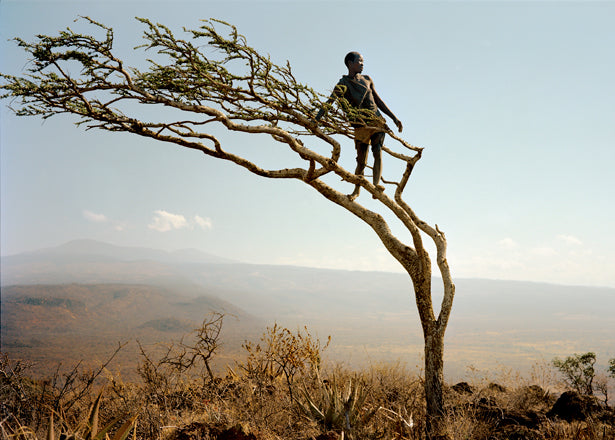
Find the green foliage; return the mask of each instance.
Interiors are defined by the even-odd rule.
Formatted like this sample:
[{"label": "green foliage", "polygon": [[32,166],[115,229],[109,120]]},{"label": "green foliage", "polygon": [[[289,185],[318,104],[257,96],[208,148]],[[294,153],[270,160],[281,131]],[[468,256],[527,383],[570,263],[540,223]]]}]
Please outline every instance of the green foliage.
[{"label": "green foliage", "polygon": [[[77,116],[77,124],[110,131],[127,132],[197,150],[209,156],[232,162],[257,175],[270,178],[303,180],[328,199],[354,213],[376,232],[387,249],[404,267],[413,279],[419,313],[426,334],[441,336],[426,338],[426,353],[436,353],[441,358],[443,337],[452,305],[454,288],[446,260],[446,241],[443,232],[419,219],[401,197],[414,167],[423,149],[412,146],[385,128],[389,135],[415,153],[412,157],[383,147],[384,151],[406,165],[399,180],[385,182],[396,187],[394,200],[377,186],[340,166],[341,146],[334,134],[355,138],[347,116],[339,105],[324,104],[324,96],[296,80],[289,63],[278,65],[249,46],[245,38],[232,25],[214,20],[205,21],[197,30],[184,30],[187,39],[178,38],[166,26],[139,19],[145,28],[143,48],[153,54],[145,71],[126,66],[113,52],[114,35],[111,29],[86,17],[87,24],[104,33],[102,38],[66,30],[55,36],[38,35],[33,43],[16,40],[32,59],[24,76],[1,75],[2,98],[13,98],[16,115],[48,117],[66,113]],[[276,327],[262,340],[263,345],[245,344],[249,355],[244,369],[249,378],[268,379],[284,378],[292,402],[295,378],[320,368],[320,342]],[[220,124],[232,132],[268,134],[274,141],[286,144],[292,154],[294,163],[271,169],[225,149],[209,127]],[[356,203],[342,192],[319,178],[333,172],[343,181],[365,188],[411,233],[413,243],[408,246],[392,234],[385,217]],[[421,233],[427,234],[436,244],[438,265],[444,282],[444,296],[439,318],[433,317],[430,284],[422,282],[431,278],[431,264],[422,242]],[[425,380],[425,386],[431,387],[427,410],[433,420],[425,426],[436,426],[442,411],[441,374],[429,367],[425,372],[435,380]],[[178,353],[169,353],[167,365],[174,364],[179,375],[194,364],[194,359],[201,359],[213,380],[208,362],[210,349],[191,352],[190,347],[181,347]],[[146,383],[169,383],[164,374],[154,369],[154,363],[147,360],[142,370]],[[306,136],[314,136],[327,145],[326,156],[305,145]],[[316,110],[325,106],[329,116],[320,123],[315,120]],[[143,118],[144,105],[155,105],[160,111],[146,112],[150,121]],[[168,396],[150,387],[164,401]],[[361,118],[366,115],[356,114],[352,118]]]},{"label": "green foliage", "polygon": [[[195,128],[216,120],[216,111],[221,110],[234,120],[263,122],[274,126],[283,123],[300,126],[296,133],[307,134],[304,128],[315,129],[314,110],[323,106],[324,97],[309,87],[297,81],[289,64],[278,65],[252,48],[234,26],[217,20],[204,21],[200,29],[183,29],[189,39],[179,38],[167,27],[142,18],[137,19],[145,28],[143,36],[145,43],[137,47],[156,53],[149,61],[149,70],[141,71],[134,67],[126,67],[123,62],[113,54],[114,38],[113,30],[89,18],[83,17],[94,29],[104,31],[104,38],[78,33],[69,28],[55,36],[39,35],[34,42],[14,39],[30,56],[31,63],[27,74],[21,77],[2,74],[4,93],[0,97],[18,97],[20,106],[15,112],[21,116],[38,115],[45,118],[62,113],[71,113],[80,117],[81,122],[104,129],[139,132],[146,128],[188,134]],[[169,106],[178,109],[213,116],[213,120],[203,122],[203,118],[177,123],[142,123],[139,118],[126,116],[128,109],[120,105],[134,101]],[[350,136],[350,129],[342,112],[333,111],[326,126],[339,125]],[[80,67],[79,74],[70,73],[74,64]],[[227,35],[218,31],[217,27],[225,30]],[[205,105],[214,107],[206,110]]]},{"label": "green foliage", "polygon": [[615,358],[609,360],[609,365],[607,370],[609,375],[613,378],[615,379]]},{"label": "green foliage", "polygon": [[[373,120],[373,113],[349,108],[342,96],[331,104],[324,96],[296,79],[289,63],[277,64],[251,47],[233,25],[216,20],[204,20],[198,29],[184,29],[185,39],[177,36],[167,27],[142,18],[137,19],[144,27],[144,43],[136,48],[152,54],[145,69],[127,65],[114,54],[114,30],[87,17],[82,17],[94,31],[104,31],[101,37],[76,32],[69,28],[54,36],[38,35],[35,41],[14,40],[31,57],[26,73],[21,76],[0,74],[0,98],[13,98],[11,109],[19,116],[39,116],[46,118],[67,112],[78,117],[77,125],[84,124],[89,128],[129,132],[205,151],[209,155],[235,161],[255,172],[252,167],[222,150],[219,141],[206,130],[211,124],[223,124],[230,130],[271,135],[274,140],[288,144],[302,159],[314,160],[325,167],[329,160],[338,161],[341,153],[339,142],[328,135],[340,134],[353,138],[353,131],[348,118]],[[329,158],[313,155],[296,136],[315,135],[330,145],[332,150]],[[174,109],[182,113],[177,120],[169,119],[178,112],[159,111],[151,122],[143,119],[136,102]],[[314,118],[321,107],[328,115],[318,123]],[[389,132],[391,136],[409,149],[421,151]],[[210,142],[214,145],[204,149],[203,142]]]},{"label": "green foliage", "polygon": [[552,364],[564,375],[566,383],[573,389],[582,394],[593,395],[593,387],[592,385],[595,375],[594,365],[596,361],[596,355],[592,352],[588,352],[583,354],[575,354],[563,360],[557,358],[553,359]]}]

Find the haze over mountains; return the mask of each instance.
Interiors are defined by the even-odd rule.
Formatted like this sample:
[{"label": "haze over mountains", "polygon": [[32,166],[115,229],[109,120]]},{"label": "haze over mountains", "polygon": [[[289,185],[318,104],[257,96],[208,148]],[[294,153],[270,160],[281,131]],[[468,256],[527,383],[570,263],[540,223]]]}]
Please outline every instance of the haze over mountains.
[{"label": "haze over mountains", "polygon": [[[351,364],[383,360],[399,360],[419,364],[422,350],[421,332],[409,278],[405,274],[327,270],[299,267],[244,264],[193,250],[167,252],[153,249],[120,247],[88,240],[77,240],[61,246],[2,258],[2,349],[41,360],[45,356],[40,347],[59,340],[55,352],[57,360],[70,347],[87,340],[89,344],[117,344],[118,338],[155,342],[167,342],[191,329],[213,310],[234,316],[224,324],[228,331],[228,356],[237,355],[242,339],[258,337],[266,326],[277,322],[292,329],[305,325],[322,339],[333,336],[330,357]],[[498,364],[523,369],[535,362],[578,352],[596,351],[600,364],[615,356],[615,289],[476,279],[456,279],[457,292],[446,342],[447,373],[459,377],[467,367],[490,368]]]}]

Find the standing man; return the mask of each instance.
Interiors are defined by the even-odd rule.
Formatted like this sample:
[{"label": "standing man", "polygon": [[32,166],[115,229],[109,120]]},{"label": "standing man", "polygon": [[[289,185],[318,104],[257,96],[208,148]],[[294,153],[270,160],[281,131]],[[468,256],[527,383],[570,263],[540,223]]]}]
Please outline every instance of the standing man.
[{"label": "standing man", "polygon": [[[402,124],[389,109],[376,92],[373,82],[369,76],[360,74],[363,70],[363,58],[359,52],[349,52],[343,61],[348,69],[348,75],[344,75],[339,81],[329,99],[328,104],[338,98],[342,98],[341,104],[351,124],[354,128],[355,145],[357,153],[357,166],[354,174],[362,176],[367,163],[368,148],[370,144],[374,155],[373,176],[373,183],[381,192],[385,188],[380,184],[382,169],[382,148],[386,131],[390,130],[379,110],[391,118],[401,132],[403,128]],[[348,196],[352,201],[359,195],[360,186],[356,185],[354,191]],[[325,112],[324,108],[317,113],[316,120],[320,120]]]}]

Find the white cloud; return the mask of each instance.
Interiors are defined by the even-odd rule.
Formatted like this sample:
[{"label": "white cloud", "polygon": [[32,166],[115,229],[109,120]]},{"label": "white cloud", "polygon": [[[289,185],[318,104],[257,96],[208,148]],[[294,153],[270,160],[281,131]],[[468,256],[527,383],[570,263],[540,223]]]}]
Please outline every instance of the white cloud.
[{"label": "white cloud", "polygon": [[582,245],[583,243],[581,240],[574,236],[562,234],[557,236],[557,239],[563,242],[568,245]]},{"label": "white cloud", "polygon": [[92,221],[90,222],[103,223],[108,221],[108,220],[106,216],[102,214],[98,214],[88,210],[83,210],[82,213],[83,217],[87,220]]},{"label": "white cloud", "polygon": [[203,229],[206,230],[212,229],[213,225],[213,224],[210,218],[204,218],[198,215],[194,215],[194,222]]},{"label": "white cloud", "polygon": [[193,229],[197,226],[204,230],[209,230],[213,228],[213,223],[210,218],[197,215],[195,215],[191,218],[187,218],[181,214],[176,214],[163,210],[156,210],[153,218],[151,222],[148,226],[151,229],[160,232],[167,232],[172,230],[187,229]]},{"label": "white cloud", "polygon": [[505,238],[497,242],[498,245],[503,248],[508,249],[514,249],[518,247],[518,245],[513,239],[509,238]]},{"label": "white cloud", "polygon": [[152,221],[148,226],[150,229],[155,230],[161,232],[166,232],[175,229],[181,229],[189,226],[187,220],[183,215],[170,213],[166,211],[162,210],[157,210],[154,217]]}]

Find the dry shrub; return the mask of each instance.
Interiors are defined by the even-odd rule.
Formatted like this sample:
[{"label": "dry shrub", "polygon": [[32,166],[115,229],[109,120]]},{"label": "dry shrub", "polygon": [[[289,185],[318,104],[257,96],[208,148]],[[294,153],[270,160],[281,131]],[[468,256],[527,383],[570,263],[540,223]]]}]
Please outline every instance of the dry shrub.
[{"label": "dry shrub", "polygon": [[[276,325],[267,329],[259,341],[245,343],[246,359],[228,370],[224,377],[213,377],[203,365],[169,362],[169,350],[151,354],[142,348],[141,362],[138,368],[140,382],[124,382],[121,376],[108,372],[100,407],[101,424],[129,415],[138,414],[136,439],[152,440],[200,440],[228,438],[250,440],[292,440],[339,439],[342,433],[347,440],[397,439],[402,440],[424,440],[425,414],[423,378],[400,363],[379,363],[359,371],[337,364],[324,367],[321,359],[324,346],[305,329],[294,332]],[[548,373],[538,367],[526,379],[508,369],[496,373],[497,382],[490,382],[488,372],[470,370],[475,380],[471,385],[446,388],[446,414],[450,440],[561,440],[565,439],[596,440],[615,439],[615,423],[607,418],[568,423],[549,419],[545,416],[555,401]],[[0,433],[2,439],[44,439],[50,407],[67,408],[57,413],[67,425],[75,426],[81,421],[98,394],[90,371],[76,367],[64,376],[36,382],[28,379],[24,364],[11,362],[4,356],[0,359],[1,403],[2,418]],[[330,409],[328,419],[309,409],[308,398],[323,416]],[[181,347],[190,353],[191,347],[185,344]]]},{"label": "dry shrub", "polygon": [[541,429],[547,440],[610,440],[615,439],[615,426],[602,423],[590,419],[583,422],[571,422],[571,423],[559,421],[546,423]]}]

